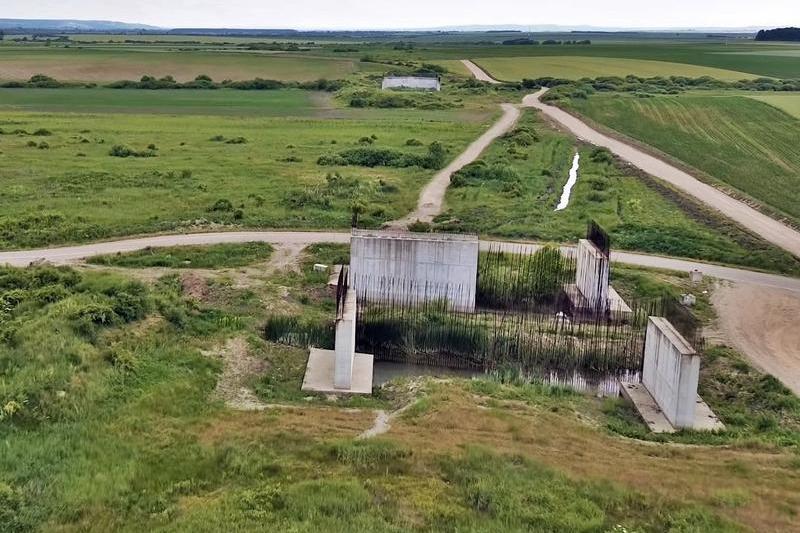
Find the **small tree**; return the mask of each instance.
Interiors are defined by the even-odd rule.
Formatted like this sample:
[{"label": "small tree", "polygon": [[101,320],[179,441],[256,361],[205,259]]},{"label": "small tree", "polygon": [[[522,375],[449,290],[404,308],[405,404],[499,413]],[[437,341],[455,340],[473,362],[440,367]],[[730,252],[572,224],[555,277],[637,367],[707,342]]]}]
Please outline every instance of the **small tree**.
[{"label": "small tree", "polygon": [[355,200],[350,204],[351,216],[351,227],[357,227],[358,225],[359,218],[366,210],[366,206],[363,201],[359,200]]}]

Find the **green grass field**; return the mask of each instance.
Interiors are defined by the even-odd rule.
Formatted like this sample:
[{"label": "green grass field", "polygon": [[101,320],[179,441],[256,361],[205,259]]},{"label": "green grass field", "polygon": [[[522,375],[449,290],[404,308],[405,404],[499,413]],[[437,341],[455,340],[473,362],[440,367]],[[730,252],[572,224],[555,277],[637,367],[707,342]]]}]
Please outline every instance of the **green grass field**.
[{"label": "green grass field", "polygon": [[137,80],[144,75],[160,77],[170,75],[179,81],[190,81],[202,73],[218,81],[260,78],[293,81],[309,81],[321,78],[340,79],[357,70],[360,66],[359,62],[348,58],[333,58],[264,52],[234,51],[173,51],[138,49],[131,47],[107,49],[88,49],[39,46],[34,48],[0,47],[0,80],[25,80],[36,74],[45,74],[62,81],[108,82],[129,79]]},{"label": "green grass field", "polygon": [[585,100],[575,99],[569,104],[575,110],[602,124],[651,146],[707,174],[717,181],[733,188],[796,220],[800,220],[800,153],[797,142],[800,131],[800,120],[761,102],[742,96],[723,97],[698,95],[664,96],[643,99],[618,95],[596,95]]},{"label": "green grass field", "polygon": [[241,91],[229,89],[211,90],[164,90],[152,91],[136,89],[73,88],[67,89],[0,89],[0,111],[26,111],[56,113],[66,112],[73,113],[189,114],[198,115],[283,116],[308,116],[322,111],[322,107],[326,106],[327,95],[302,90],[256,91]]},{"label": "green grass field", "polygon": [[405,59],[444,60],[473,59],[480,63],[486,58],[544,58],[571,56],[584,61],[594,57],[594,64],[589,63],[592,71],[597,71],[596,65],[610,58],[667,62],[706,67],[728,71],[747,73],[753,76],[763,76],[781,78],[800,78],[800,63],[795,55],[800,51],[800,46],[795,45],[737,42],[725,43],[721,42],[639,41],[634,40],[617,42],[596,41],[589,45],[563,45],[559,46],[531,45],[516,46],[464,44],[460,45],[419,45],[413,51],[401,53],[388,49],[376,49],[375,55]]},{"label": "green grass field", "polygon": [[[488,126],[495,111],[338,110],[333,117],[272,116],[243,109],[246,115],[84,114],[54,112],[41,113],[0,110],[0,167],[4,185],[0,193],[0,247],[11,248],[80,241],[136,233],[222,226],[292,228],[349,228],[351,204],[357,198],[367,207],[360,223],[372,226],[402,216],[415,207],[419,191],[435,172],[417,167],[400,168],[347,166],[341,168],[317,165],[319,156],[364,146],[363,137],[370,141],[369,149],[392,149],[410,154],[425,155],[429,143],[442,140],[452,158]],[[283,101],[297,102],[298,93],[271,93],[263,95],[244,95],[245,101],[259,98],[277,114],[284,114]],[[149,98],[157,99],[160,112],[170,108],[174,98],[191,98],[183,94],[139,91],[141,106],[150,108]],[[114,157],[108,154],[116,144],[152,157]],[[92,107],[94,91],[73,93],[77,102],[82,95]],[[326,174],[340,172],[341,179],[326,180]],[[406,146],[408,139],[418,139],[422,146]],[[51,135],[32,135],[42,129]],[[235,100],[242,92],[227,93]],[[54,90],[52,103],[62,90]]]},{"label": "green grass field", "polygon": [[634,59],[569,56],[548,56],[544,57],[487,57],[476,60],[477,64],[497,79],[507,81],[518,81],[524,78],[555,77],[568,79],[593,78],[605,76],[613,76],[624,77],[631,74],[642,77],[669,76],[682,76],[695,78],[705,76],[728,81],[732,81],[756,77],[751,74],[702,66],[680,63]]},{"label": "green grass field", "polygon": [[273,248],[268,243],[254,242],[248,243],[227,243],[205,246],[185,246],[150,248],[134,252],[95,256],[88,258],[87,262],[91,264],[132,268],[146,268],[150,267],[216,269],[241,267],[264,262],[270,258]]},{"label": "green grass field", "polygon": [[446,196],[446,212],[438,218],[439,227],[446,230],[476,232],[485,235],[559,242],[570,242],[584,236],[587,220],[595,219],[610,233],[613,247],[666,255],[687,257],[795,273],[800,272],[800,264],[788,254],[739,230],[668,188],[658,191],[647,185],[654,182],[622,172],[603,158],[593,158],[593,148],[576,147],[581,155],[579,176],[568,207],[563,211],[555,212],[576,148],[573,138],[552,130],[529,112],[520,125],[535,132],[539,140],[526,146],[513,137],[496,142],[482,158],[491,172],[460,182],[455,178]]},{"label": "green grass field", "polygon": [[800,119],[800,94],[793,93],[787,94],[779,94],[749,95],[748,96],[782,110],[791,115],[799,119]]},{"label": "green grass field", "polygon": [[[621,402],[525,382],[485,379],[394,383],[371,400],[332,400],[298,391],[308,350],[267,343],[260,334],[266,315],[275,312],[331,317],[334,298],[310,267],[324,256],[309,255],[301,271],[232,280],[226,272],[205,278],[202,299],[184,294],[180,276],[171,274],[146,284],[109,272],[49,268],[1,269],[0,379],[0,531],[187,531],[216,530],[473,532],[478,531],[679,531],[730,532],[745,529],[791,530],[800,506],[796,447],[800,441],[800,400],[725,349],[707,353],[699,391],[730,429],[712,436],[686,432],[657,438],[679,444],[638,443],[636,439],[655,439]],[[392,421],[390,432],[376,439],[358,442],[354,437],[374,424],[374,408],[395,409],[410,403],[412,407]],[[288,407],[246,411],[231,408],[220,384],[253,390],[256,400]],[[637,273],[651,285],[664,278]],[[678,279],[672,290],[687,291]]]}]

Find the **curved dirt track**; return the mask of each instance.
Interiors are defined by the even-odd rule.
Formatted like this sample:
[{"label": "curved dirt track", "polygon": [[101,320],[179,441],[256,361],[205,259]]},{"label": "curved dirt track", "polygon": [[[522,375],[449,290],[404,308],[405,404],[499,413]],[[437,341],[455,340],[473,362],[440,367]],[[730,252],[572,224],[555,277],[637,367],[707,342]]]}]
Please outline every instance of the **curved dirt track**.
[{"label": "curved dirt track", "polygon": [[491,77],[489,74],[476,64],[470,60],[465,59],[460,61],[470,72],[477,80],[482,81],[493,84],[500,84],[501,82]]},{"label": "curved dirt track", "polygon": [[731,346],[747,356],[758,368],[776,377],[796,394],[800,396],[800,326],[800,299],[796,293],[746,284],[733,285],[723,284],[714,291],[712,300],[718,315],[717,329],[724,340]]},{"label": "curved dirt track", "polygon": [[651,175],[668,182],[756,234],[800,258],[800,232],[795,230],[715,188],[701,181],[672,165],[619,140],[598,132],[579,119],[559,108],[542,103],[539,98],[546,91],[542,90],[535,94],[529,95],[523,98],[523,106],[538,109],[567,129],[578,138],[595,145],[605,147],[619,157]]},{"label": "curved dirt track", "polygon": [[503,115],[492,126],[470,145],[446,167],[437,173],[431,181],[423,188],[418,201],[417,209],[404,217],[389,224],[393,228],[404,228],[409,224],[417,221],[430,223],[435,216],[441,213],[443,207],[444,199],[452,174],[477,159],[486,148],[499,137],[509,131],[517,121],[520,115],[520,111],[518,107],[511,104],[501,104]]},{"label": "curved dirt track", "polygon": [[[576,117],[559,108],[541,102],[540,98],[548,89],[543,89],[534,94],[523,97],[523,106],[538,109],[550,118],[563,126],[579,139],[608,149],[621,158],[651,175],[668,182],[720,212],[732,220],[768,241],[800,258],[800,232],[768,216],[664,161],[642,151],[626,143],[599,132]],[[499,83],[472,61],[462,59],[462,62],[478,80]]]},{"label": "curved dirt track", "polygon": [[[347,244],[350,240],[350,232],[292,231],[239,231],[235,232],[196,233],[149,236],[71,246],[4,252],[0,252],[0,264],[23,267],[39,261],[45,261],[54,264],[74,264],[92,256],[136,251],[144,248],[189,245],[205,245],[225,243],[265,242],[281,246],[305,246],[316,243],[334,243]],[[800,294],[800,278],[796,278],[704,263],[696,261],[627,252],[611,252],[611,261],[640,266],[687,272],[693,269],[700,269],[707,275],[718,279],[787,290]],[[481,240],[481,249],[498,248],[511,252],[532,252],[540,248],[540,244],[503,241]],[[563,245],[562,250],[571,251],[572,247]]]}]

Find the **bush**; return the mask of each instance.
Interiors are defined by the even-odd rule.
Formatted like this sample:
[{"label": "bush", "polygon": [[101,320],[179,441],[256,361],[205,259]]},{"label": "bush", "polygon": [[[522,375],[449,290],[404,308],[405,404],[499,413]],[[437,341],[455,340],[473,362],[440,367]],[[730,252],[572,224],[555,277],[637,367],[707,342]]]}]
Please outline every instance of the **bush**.
[{"label": "bush", "polygon": [[590,155],[590,159],[594,162],[599,163],[613,163],[613,155],[607,148],[603,147],[597,147],[592,150]]},{"label": "bush", "polygon": [[208,211],[213,212],[226,212],[233,211],[233,204],[229,200],[225,199],[218,199],[213,205],[208,208]]},{"label": "bush", "polygon": [[147,150],[137,151],[128,147],[124,145],[114,145],[109,152],[110,156],[123,158],[132,157],[142,158],[149,157],[155,157],[156,155],[155,150]]},{"label": "bush", "polygon": [[520,180],[518,173],[512,166],[504,163],[495,163],[489,164],[484,160],[479,160],[469,164],[451,176],[451,184],[455,187],[475,186],[488,181],[515,182]]},{"label": "bush", "polygon": [[229,139],[224,142],[227,144],[245,144],[248,142],[246,138],[242,137],[234,137],[236,138]]},{"label": "bush", "polygon": [[32,135],[37,136],[49,136],[53,134],[48,130],[43,128],[42,128],[35,130]]},{"label": "bush", "polygon": [[446,161],[446,151],[441,143],[435,142],[429,145],[427,154],[423,156],[401,152],[393,149],[364,147],[349,149],[333,155],[323,155],[318,158],[317,164],[323,166],[338,166],[351,165],[369,167],[403,167],[418,166],[428,169],[439,169],[443,167]]}]

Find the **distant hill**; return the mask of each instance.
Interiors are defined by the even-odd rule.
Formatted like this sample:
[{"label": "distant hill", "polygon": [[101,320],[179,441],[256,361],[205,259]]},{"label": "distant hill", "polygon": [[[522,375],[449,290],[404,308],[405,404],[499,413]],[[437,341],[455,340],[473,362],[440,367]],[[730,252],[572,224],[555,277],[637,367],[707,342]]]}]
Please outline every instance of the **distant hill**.
[{"label": "distant hill", "polygon": [[145,30],[158,30],[158,27],[142,24],[111,21],[59,19],[0,19],[0,30],[7,32],[11,30],[34,31],[32,30],[47,31],[98,32],[128,31]]},{"label": "distant hill", "polygon": [[788,27],[784,28],[780,28],[769,30],[760,30],[757,34],[755,38],[756,41],[800,41],[800,28],[794,27]]}]

